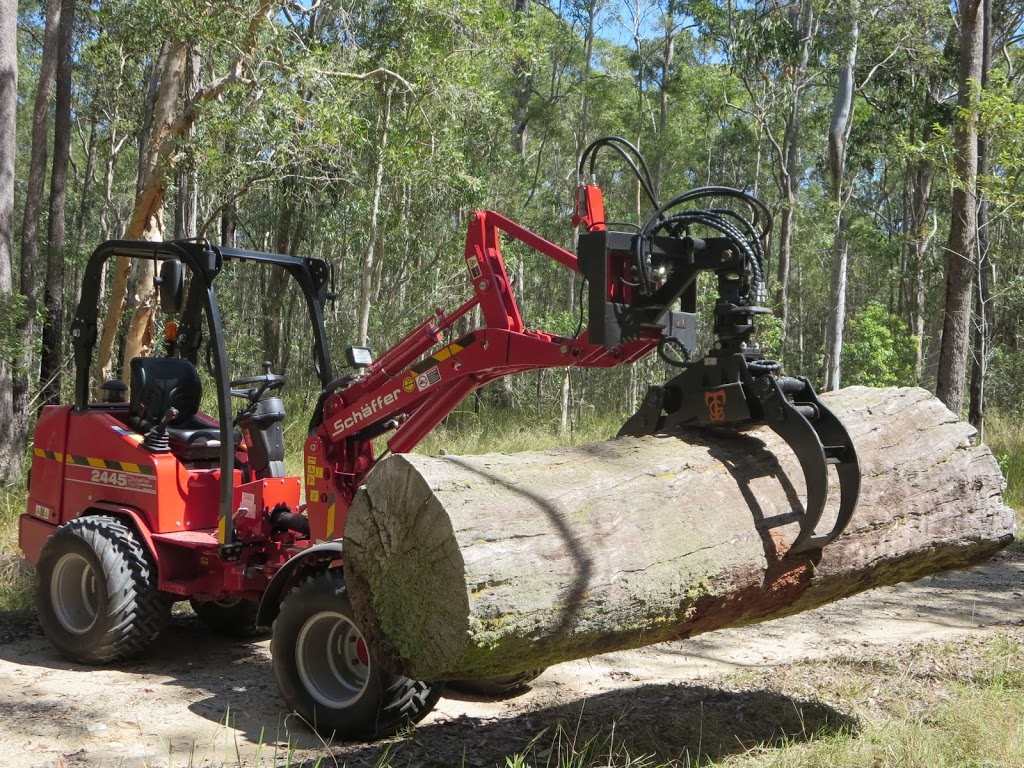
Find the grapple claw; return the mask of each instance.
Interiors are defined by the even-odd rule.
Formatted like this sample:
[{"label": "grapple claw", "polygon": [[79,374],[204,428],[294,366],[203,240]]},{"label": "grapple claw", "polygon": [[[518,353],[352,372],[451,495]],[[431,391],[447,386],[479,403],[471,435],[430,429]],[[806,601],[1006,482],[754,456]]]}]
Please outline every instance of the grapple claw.
[{"label": "grapple claw", "polygon": [[[849,523],[855,510],[860,490],[861,474],[856,449],[844,425],[818,398],[809,382],[802,378],[760,376],[755,379],[754,393],[761,403],[764,422],[790,445],[797,457],[805,477],[807,492],[804,512],[800,517],[800,532],[788,551],[791,555],[822,549],[840,535]],[[838,477],[840,498],[835,520],[830,530],[824,533],[817,532],[828,498],[828,468],[834,466]]]},{"label": "grapple claw", "polygon": [[[789,550],[789,554],[800,554],[822,549],[838,537],[851,521],[859,497],[861,474],[857,453],[850,435],[840,420],[818,397],[807,379],[777,375],[778,366],[755,362],[751,365],[741,354],[731,358],[698,361],[661,387],[651,386],[641,407],[620,429],[619,436],[634,436],[670,432],[679,427],[696,426],[747,426],[763,422],[779,435],[794,451],[805,478],[807,494],[804,509],[799,516],[799,533]],[[818,530],[829,499],[829,466],[834,467],[839,483],[838,508],[830,528],[823,533]]]}]

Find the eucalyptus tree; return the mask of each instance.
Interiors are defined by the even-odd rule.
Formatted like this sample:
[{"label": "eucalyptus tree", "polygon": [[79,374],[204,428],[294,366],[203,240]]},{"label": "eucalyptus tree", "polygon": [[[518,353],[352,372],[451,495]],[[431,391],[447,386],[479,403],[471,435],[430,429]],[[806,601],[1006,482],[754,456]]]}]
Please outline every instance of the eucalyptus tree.
[{"label": "eucalyptus tree", "polygon": [[730,66],[746,91],[746,101],[729,103],[757,125],[758,135],[767,140],[775,160],[771,172],[780,196],[777,248],[775,303],[782,325],[784,345],[790,316],[790,280],[798,200],[803,174],[801,163],[802,131],[807,115],[807,92],[822,75],[820,60],[822,43],[819,37],[821,11],[813,0],[784,3],[773,0],[760,0],[749,6],[728,1],[709,0],[700,6],[702,26],[716,38]]},{"label": "eucalyptus tree", "polygon": [[[0,3],[0,329],[5,340],[13,336],[13,328],[6,327],[15,312],[16,302],[14,288],[14,218],[16,131],[18,57],[17,36],[17,4],[9,2]],[[13,380],[16,357],[15,350],[6,342],[0,349],[0,423],[5,426],[0,432],[0,480],[13,483],[20,480],[24,458],[24,433],[16,427],[28,414],[15,412],[13,394]]]},{"label": "eucalyptus tree", "polygon": [[946,247],[945,282],[945,309],[935,394],[957,415],[963,409],[969,347],[974,275],[974,254],[977,247],[977,183],[978,161],[977,94],[982,75],[984,20],[982,0],[959,0],[957,14],[960,30],[960,62],[958,80],[958,111],[954,133],[954,166],[956,174],[953,190],[950,231]]},{"label": "eucalyptus tree", "polygon": [[846,182],[848,141],[853,122],[855,80],[854,75],[860,42],[860,0],[852,0],[850,4],[845,4],[837,36],[842,39],[829,132],[828,182],[835,223],[831,256],[830,298],[825,341],[826,354],[825,389],[836,390],[840,387],[843,332],[845,327],[849,252],[847,234],[849,223],[848,205],[853,188]]},{"label": "eucalyptus tree", "polygon": [[35,325],[39,298],[39,282],[38,275],[40,225],[43,220],[46,172],[48,163],[50,136],[50,104],[59,57],[58,42],[62,36],[63,0],[45,0],[43,42],[32,120],[30,157],[26,183],[20,249],[20,288],[25,304],[25,312],[19,324],[22,352],[15,383],[15,410],[27,416],[30,382],[37,358]]},{"label": "eucalyptus tree", "polygon": [[40,375],[39,380],[43,403],[57,403],[60,395],[64,335],[66,238],[66,219],[68,174],[71,157],[72,121],[72,91],[73,33],[77,0],[62,0],[57,51],[58,64],[56,73],[53,141],[54,151],[50,184],[46,271],[44,298],[45,315],[41,336]]}]

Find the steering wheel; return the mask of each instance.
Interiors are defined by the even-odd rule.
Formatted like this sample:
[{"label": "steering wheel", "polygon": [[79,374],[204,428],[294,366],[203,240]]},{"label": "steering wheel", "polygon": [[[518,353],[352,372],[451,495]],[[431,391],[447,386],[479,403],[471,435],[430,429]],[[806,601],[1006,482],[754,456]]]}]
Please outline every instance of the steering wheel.
[{"label": "steering wheel", "polygon": [[256,404],[265,393],[281,389],[286,384],[286,378],[282,375],[271,373],[272,364],[269,360],[263,363],[264,375],[247,377],[229,381],[230,395],[246,399],[251,404]]}]

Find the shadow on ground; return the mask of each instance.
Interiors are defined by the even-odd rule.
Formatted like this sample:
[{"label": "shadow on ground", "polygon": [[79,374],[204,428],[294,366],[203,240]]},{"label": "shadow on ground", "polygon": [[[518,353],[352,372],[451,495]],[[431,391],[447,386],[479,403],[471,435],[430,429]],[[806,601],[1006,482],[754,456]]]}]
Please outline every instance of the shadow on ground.
[{"label": "shadow on ground", "polygon": [[[588,754],[587,762],[577,759],[570,764],[607,764],[612,756],[650,757],[657,764],[673,761],[692,765],[716,760],[760,746],[781,746],[858,730],[856,719],[826,704],[793,698],[775,692],[759,690],[732,691],[696,685],[654,684],[639,686],[492,720],[463,717],[449,721],[421,726],[406,737],[392,742],[337,747],[332,750],[335,760],[349,768],[367,768],[381,766],[428,768],[506,766],[506,758],[519,754],[531,765],[569,764],[573,755]],[[301,768],[311,768],[318,763],[307,762]]]}]

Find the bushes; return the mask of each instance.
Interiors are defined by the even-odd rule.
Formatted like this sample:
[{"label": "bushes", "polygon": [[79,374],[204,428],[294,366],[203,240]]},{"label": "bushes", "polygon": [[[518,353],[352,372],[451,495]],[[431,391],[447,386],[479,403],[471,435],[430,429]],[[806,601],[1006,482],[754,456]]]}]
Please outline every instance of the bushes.
[{"label": "bushes", "polygon": [[886,386],[912,386],[916,384],[914,369],[916,342],[899,317],[888,312],[881,303],[872,301],[864,308],[851,317],[847,324],[843,352],[843,376],[845,385]]}]

